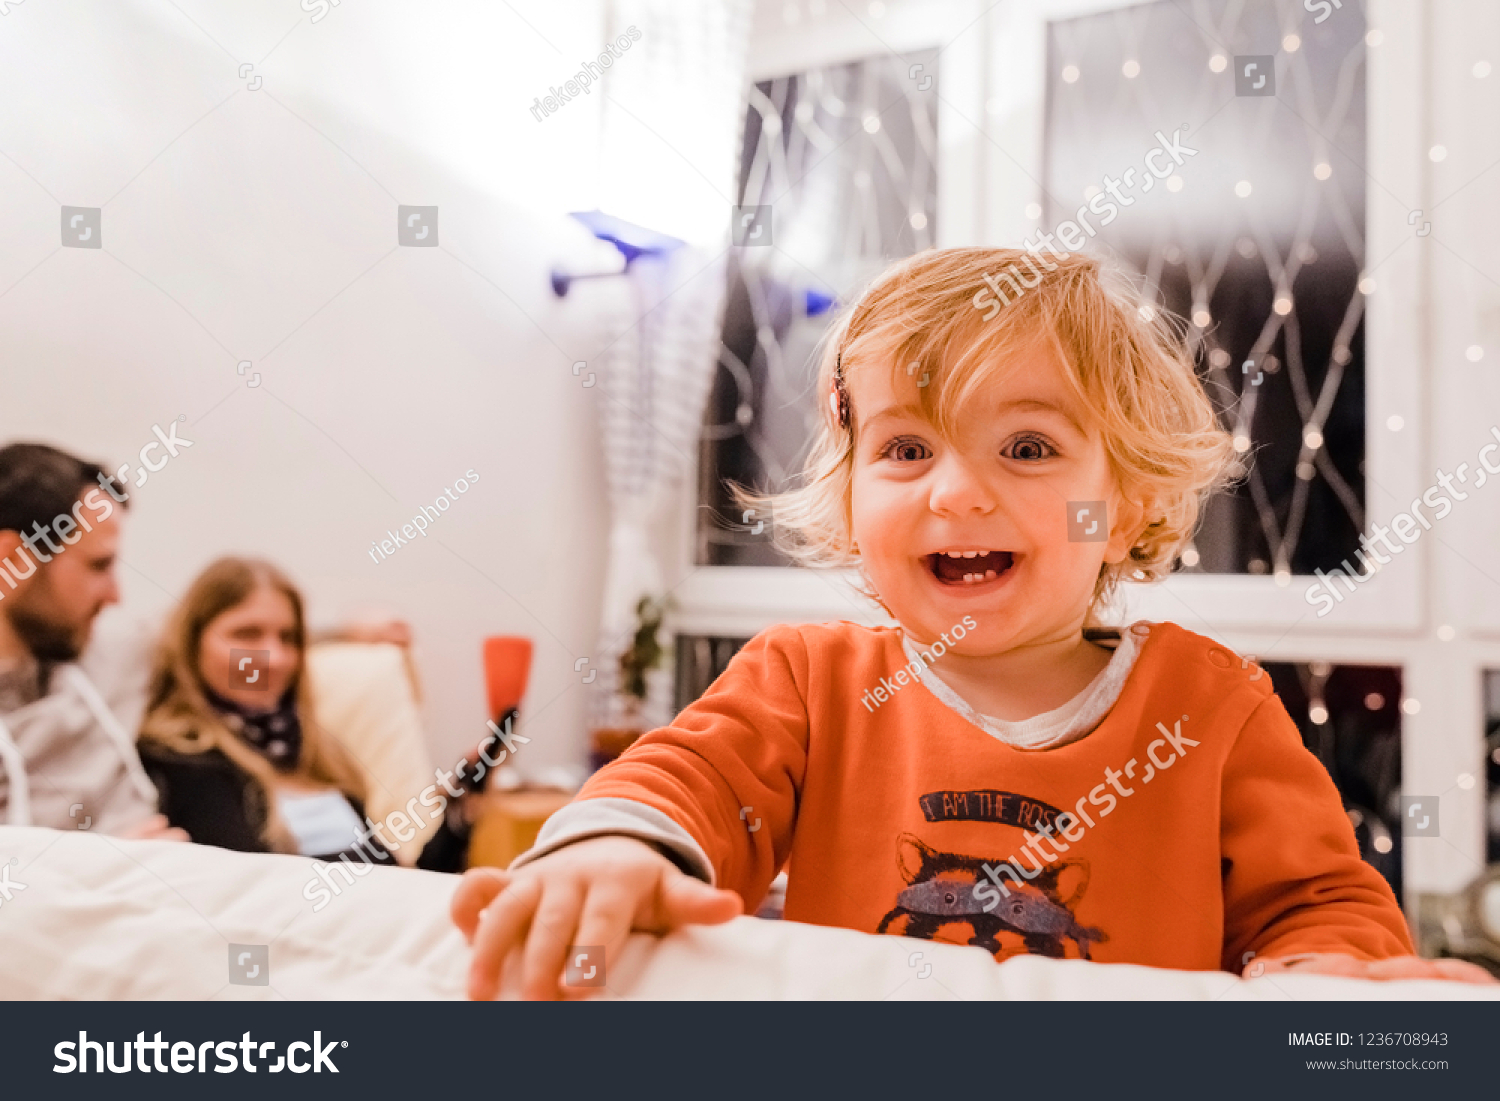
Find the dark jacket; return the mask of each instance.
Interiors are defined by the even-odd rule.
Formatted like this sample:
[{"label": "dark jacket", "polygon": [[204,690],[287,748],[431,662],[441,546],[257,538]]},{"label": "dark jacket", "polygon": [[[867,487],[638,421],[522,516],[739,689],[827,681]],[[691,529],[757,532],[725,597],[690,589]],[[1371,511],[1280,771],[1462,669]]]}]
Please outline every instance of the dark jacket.
[{"label": "dark jacket", "polygon": [[[264,792],[251,776],[217,748],[202,753],[180,754],[145,739],[138,746],[143,765],[160,793],[160,810],[172,825],[184,829],[193,842],[248,852],[271,852],[261,835],[267,819],[268,809]],[[394,858],[375,835],[361,846],[366,855],[352,847],[344,851],[350,858],[372,863],[395,863]],[[347,799],[358,817],[364,820],[364,807],[357,799]],[[328,862],[337,859],[342,853],[306,854]]]},{"label": "dark jacket", "polygon": [[[137,745],[145,770],[160,793],[160,811],[173,826],[183,828],[193,842],[248,852],[271,851],[261,835],[268,814],[264,793],[250,776],[218,749],[182,755],[144,738]],[[448,815],[424,845],[416,863],[419,869],[457,873],[465,870],[470,830],[456,811],[457,799],[450,802]],[[308,854],[330,862],[343,855],[369,863],[396,864],[395,858],[373,833],[365,844],[342,853]],[[350,805],[362,821],[366,816],[360,800],[349,798]]]}]

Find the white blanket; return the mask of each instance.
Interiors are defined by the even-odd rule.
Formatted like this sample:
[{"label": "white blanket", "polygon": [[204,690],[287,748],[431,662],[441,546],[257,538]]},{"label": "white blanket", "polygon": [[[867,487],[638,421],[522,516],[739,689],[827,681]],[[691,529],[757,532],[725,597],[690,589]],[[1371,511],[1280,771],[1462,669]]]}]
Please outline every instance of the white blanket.
[{"label": "white blanket", "polygon": [[[325,899],[307,857],[235,853],[183,843],[122,841],[90,832],[0,827],[0,999],[461,999],[469,950],[447,916],[457,877],[381,866]],[[1309,976],[1241,980],[1228,974],[1184,972],[1022,957],[998,966],[980,949],[743,917],[725,926],[688,929],[663,939],[637,935],[607,967],[602,996],[649,999],[1191,999],[1195,1000],[1500,999],[1500,988],[1437,982],[1379,983]],[[232,984],[231,945],[268,945],[269,985]]]}]

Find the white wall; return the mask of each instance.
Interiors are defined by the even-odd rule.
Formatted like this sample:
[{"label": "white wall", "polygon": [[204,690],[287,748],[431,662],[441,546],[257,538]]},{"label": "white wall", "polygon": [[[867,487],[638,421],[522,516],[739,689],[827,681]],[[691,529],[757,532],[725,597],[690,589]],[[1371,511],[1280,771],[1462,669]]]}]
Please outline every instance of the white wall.
[{"label": "white wall", "polygon": [[[560,260],[586,266],[602,247],[562,215],[594,205],[599,95],[580,97],[539,123],[530,104],[603,48],[603,7],[597,0],[568,3],[362,0],[333,7],[317,22],[293,0],[12,0],[0,31],[0,441],[38,438],[118,466],[176,417],[193,445],[135,492],[120,569],[126,612],[161,617],[204,563],[224,552],[266,555],[302,583],[320,625],[378,606],[410,620],[417,635],[431,750],[447,765],[484,733],[480,641],[487,634],[526,634],[536,641],[522,770],[577,760],[584,744],[582,694],[572,663],[594,647],[606,530],[593,391],[568,369],[613,337],[590,326],[608,283],[584,284],[562,303],[549,292],[547,270]],[[481,480],[421,538],[377,566],[366,551],[472,467]],[[397,203],[439,206],[440,248],[396,248]],[[102,250],[60,248],[60,205],[102,207]]]}]

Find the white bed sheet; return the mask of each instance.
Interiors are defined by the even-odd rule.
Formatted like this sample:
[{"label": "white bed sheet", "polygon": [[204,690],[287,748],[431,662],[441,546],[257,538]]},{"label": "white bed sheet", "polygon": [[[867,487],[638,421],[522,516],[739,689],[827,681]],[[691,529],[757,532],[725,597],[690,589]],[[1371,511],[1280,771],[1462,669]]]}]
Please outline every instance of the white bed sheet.
[{"label": "white bed sheet", "polygon": [[[468,949],[447,916],[456,877],[401,868],[373,868],[316,912],[304,891],[314,873],[307,857],[238,853],[187,844],[119,840],[85,832],[0,826],[0,997],[8,999],[214,999],[218,1000],[461,999]],[[651,999],[1097,999],[1312,1000],[1500,999],[1500,988],[1428,981],[1384,983],[1306,976],[1242,980],[1230,975],[1022,957],[998,966],[980,949],[743,917],[725,926],[692,928],[662,939],[637,935],[608,966],[603,996]],[[269,986],[239,985],[229,982],[229,944],[269,945]]]}]

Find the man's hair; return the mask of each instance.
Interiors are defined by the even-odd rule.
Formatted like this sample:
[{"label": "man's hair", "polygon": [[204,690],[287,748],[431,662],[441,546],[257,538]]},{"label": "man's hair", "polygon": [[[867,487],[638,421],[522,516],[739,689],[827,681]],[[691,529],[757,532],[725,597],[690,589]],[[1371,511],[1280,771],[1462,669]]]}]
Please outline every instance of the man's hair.
[{"label": "man's hair", "polygon": [[79,458],[52,446],[38,443],[13,443],[0,449],[0,530],[30,531],[34,524],[50,525],[57,516],[69,513],[89,485],[98,487],[98,476],[107,472],[99,465]]},{"label": "man's hair", "polygon": [[[854,450],[861,410],[851,408],[847,430],[840,426],[829,399],[839,358],[845,377],[864,371],[886,371],[898,387],[920,369],[919,405],[940,434],[951,436],[962,412],[1021,353],[1041,339],[1058,355],[1071,390],[1100,436],[1121,492],[1148,507],[1145,525],[1123,562],[1103,565],[1095,586],[1094,608],[1108,597],[1122,577],[1147,581],[1164,577],[1193,533],[1203,500],[1239,472],[1237,458],[1194,369],[1173,318],[1143,299],[1127,278],[1083,254],[1039,258],[1021,250],[977,247],[922,251],[884,271],[828,331],[817,375],[818,421],[800,485],[780,494],[756,494],[734,487],[741,505],[773,517],[777,544],[795,559],[812,566],[859,566],[852,540],[850,505]],[[980,300],[989,287],[1005,296]]]}]

